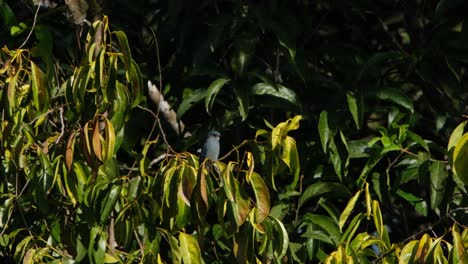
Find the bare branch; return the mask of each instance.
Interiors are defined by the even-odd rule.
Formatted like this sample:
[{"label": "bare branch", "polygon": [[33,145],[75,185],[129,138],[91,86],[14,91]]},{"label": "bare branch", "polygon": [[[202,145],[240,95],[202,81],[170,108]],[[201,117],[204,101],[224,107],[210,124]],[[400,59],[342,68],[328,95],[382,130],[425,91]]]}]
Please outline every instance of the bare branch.
[{"label": "bare branch", "polygon": [[[164,98],[164,97],[157,87],[150,81],[148,81],[148,86],[149,96],[153,102],[157,105],[158,109],[158,113],[160,112],[165,120],[169,123],[173,130],[180,136],[184,131],[185,126],[182,121],[178,120],[176,112],[172,108],[168,102]],[[186,131],[183,135],[184,138],[190,137],[191,133]]]},{"label": "bare branch", "polygon": [[64,120],[63,115],[63,107],[59,107],[60,118],[61,124],[61,132],[58,138],[56,139],[55,143],[57,144],[62,138],[64,134],[65,130]]}]

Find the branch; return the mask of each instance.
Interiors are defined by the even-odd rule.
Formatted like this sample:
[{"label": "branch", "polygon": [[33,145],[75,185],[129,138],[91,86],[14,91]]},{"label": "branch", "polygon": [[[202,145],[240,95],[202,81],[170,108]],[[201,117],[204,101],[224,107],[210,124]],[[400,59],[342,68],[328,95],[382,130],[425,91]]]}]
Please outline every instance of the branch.
[{"label": "branch", "polygon": [[[164,97],[157,87],[150,81],[148,81],[148,90],[150,99],[157,105],[158,109],[158,113],[161,113],[164,119],[169,123],[171,127],[177,134],[177,135],[181,135],[184,131],[185,126],[182,121],[178,120],[176,113],[170,105],[164,98]],[[191,136],[191,132],[185,132],[183,135],[184,138],[187,138]]]},{"label": "branch", "polygon": [[[157,123],[160,129],[160,132],[162,136],[164,141],[168,147],[168,148],[171,152],[175,152],[170,145],[162,128],[161,123],[158,116],[152,111],[149,109],[138,105],[137,107],[141,109],[150,113],[155,119],[155,124]],[[153,125],[153,127],[148,138],[148,140],[149,140],[154,129],[155,125]]]},{"label": "branch", "polygon": [[21,49],[27,42],[31,36],[31,35],[34,30],[37,20],[37,16],[42,3],[42,0],[41,0],[39,5],[37,7],[33,22],[33,24],[29,33],[27,37],[24,41],[20,46],[18,49]]}]

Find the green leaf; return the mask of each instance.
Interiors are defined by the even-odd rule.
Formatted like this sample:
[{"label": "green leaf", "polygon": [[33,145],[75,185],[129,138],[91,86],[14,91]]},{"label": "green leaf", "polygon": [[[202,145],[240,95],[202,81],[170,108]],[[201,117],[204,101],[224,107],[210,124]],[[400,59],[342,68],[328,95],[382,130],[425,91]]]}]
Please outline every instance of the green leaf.
[{"label": "green leaf", "polygon": [[346,96],[347,96],[348,108],[351,114],[356,125],[357,129],[360,129],[363,121],[364,107],[363,96],[360,94],[347,93]]},{"label": "green leaf", "polygon": [[49,93],[46,80],[45,78],[45,74],[39,69],[33,61],[31,61],[31,74],[32,84],[31,84],[33,96],[33,102],[35,107],[38,111],[42,111],[48,107],[49,102],[50,98],[48,93]]},{"label": "green leaf", "polygon": [[105,256],[106,252],[107,236],[105,232],[102,232],[101,227],[96,226],[91,228],[90,235],[90,242],[88,246],[88,256],[90,257],[91,263],[94,263],[99,264],[104,263]]},{"label": "green leaf", "polygon": [[349,190],[344,185],[340,183],[330,182],[317,182],[307,187],[303,193],[302,194],[299,201],[299,207],[301,207],[307,202],[311,199],[318,196],[322,197],[323,194],[333,192],[331,193],[336,194],[336,197],[349,197],[351,194]]},{"label": "green leaf", "polygon": [[113,34],[115,34],[118,39],[118,40],[122,54],[123,54],[123,59],[126,69],[127,72],[130,72],[130,70],[132,62],[132,57],[129,45],[128,40],[125,33],[122,31],[114,31]]},{"label": "green leaf", "polygon": [[141,101],[143,99],[143,95],[142,91],[143,87],[143,82],[142,75],[139,68],[138,64],[132,59],[131,61],[130,68],[126,73],[127,79],[130,83],[130,87],[132,88],[132,97],[133,95],[132,107],[134,107],[138,105]]},{"label": "green leaf", "polygon": [[376,97],[382,100],[390,101],[399,105],[408,110],[412,113],[414,113],[414,107],[412,102],[408,96],[407,96],[399,90],[392,88],[386,88],[385,87],[378,89],[376,92]]},{"label": "green leaf", "polygon": [[84,100],[88,84],[91,78],[92,73],[92,68],[88,65],[83,65],[73,73],[72,96],[70,99],[67,93],[67,99],[69,104],[75,105],[77,109],[76,109],[79,114],[84,106]]},{"label": "green leaf", "polygon": [[135,176],[137,177],[133,177],[130,181],[130,184],[128,192],[128,197],[133,200],[137,198],[139,194],[139,191],[142,178],[141,176]]},{"label": "green leaf", "polygon": [[369,72],[381,67],[382,64],[386,63],[390,60],[397,60],[401,59],[404,55],[400,52],[390,51],[388,52],[382,52],[376,53],[371,57],[368,59],[359,72],[357,76],[358,78],[356,79],[361,80],[364,76],[368,75]]},{"label": "green leaf", "polygon": [[17,86],[20,86],[17,82],[21,71],[19,69],[17,72],[10,81],[8,85],[7,95],[8,103],[8,114],[12,117],[17,110],[17,104],[18,104],[16,96],[17,92]]},{"label": "green leaf", "polygon": [[47,200],[48,195],[53,186],[55,181],[54,177],[53,168],[48,156],[43,153],[42,150],[38,149],[40,164],[41,162],[41,166],[37,176],[38,178],[38,182],[36,188],[36,194],[35,198],[39,208],[42,212],[46,214],[49,210],[49,204]]},{"label": "green leaf", "polygon": [[445,183],[448,176],[448,171],[446,170],[444,162],[440,161],[436,161],[431,164],[430,171],[430,190],[431,192],[430,197],[430,201],[431,209],[435,210],[439,206],[443,199],[445,192],[445,187],[446,189]]},{"label": "green leaf", "polygon": [[270,211],[270,215],[277,218],[277,219],[282,220],[288,213],[290,209],[290,205],[288,204],[280,203],[282,204],[278,204],[272,207]]},{"label": "green leaf", "polygon": [[26,253],[29,248],[29,245],[31,241],[33,241],[34,237],[32,236],[27,236],[17,244],[16,247],[14,255],[14,257],[17,263],[20,263],[20,260],[22,260]]},{"label": "green leaf", "polygon": [[36,40],[37,40],[34,46],[31,50],[31,54],[32,56],[41,58],[48,68],[52,67],[53,60],[52,62],[54,43],[54,37],[52,31],[52,29],[44,24],[39,24],[34,28],[34,32]]},{"label": "green leaf", "polygon": [[114,128],[111,122],[106,118],[104,118],[105,126],[104,132],[105,136],[106,143],[104,155],[104,162],[108,162],[108,161],[113,159],[115,155],[115,133]]},{"label": "green leaf", "polygon": [[177,111],[177,115],[179,119],[189,110],[191,109],[193,105],[199,102],[204,99],[207,95],[207,90],[201,89],[197,89],[199,90],[192,91],[181,103]]},{"label": "green leaf", "polygon": [[245,121],[247,119],[249,111],[249,97],[247,89],[246,89],[243,87],[235,87],[234,92],[235,90],[236,95],[236,98],[238,103],[238,107],[239,113],[242,119],[242,121]]},{"label": "green leaf", "polygon": [[333,242],[335,246],[338,246],[340,242],[341,238],[341,233],[338,226],[336,222],[334,222],[331,218],[326,216],[308,213],[307,212],[303,218],[303,221],[306,222],[315,224],[328,233],[329,236]]},{"label": "green leaf", "polygon": [[203,261],[201,256],[201,252],[197,242],[193,237],[185,233],[181,232],[179,234],[179,252],[182,258],[183,263],[186,264],[197,263],[202,263]]},{"label": "green leaf", "polygon": [[223,188],[227,198],[229,201],[234,202],[235,200],[235,185],[234,178],[232,174],[232,171],[238,163],[230,161],[226,167],[221,169],[222,173],[220,178],[222,182]]},{"label": "green leaf", "polygon": [[335,245],[336,243],[331,239],[329,234],[322,230],[318,229],[316,230],[309,230],[300,235],[302,236],[300,237],[316,240],[320,240],[318,241],[324,242],[330,245]]},{"label": "green leaf", "polygon": [[[251,94],[259,96],[268,96],[282,100],[287,103],[291,104],[293,106],[300,108],[300,102],[299,98],[296,93],[292,90],[283,86],[278,84],[274,85],[269,83],[263,82],[262,83],[258,83],[252,87]],[[284,105],[277,104],[275,105],[271,105],[280,108],[284,108]]]},{"label": "green leaf", "polygon": [[428,152],[430,152],[429,148],[427,144],[422,137],[408,130],[407,129],[406,133],[410,139],[414,141],[421,146]]},{"label": "green leaf", "polygon": [[10,35],[13,37],[20,35],[21,33],[25,31],[28,27],[24,22],[20,22],[17,26],[15,25],[11,26],[10,31]]},{"label": "green leaf", "polygon": [[358,185],[361,186],[365,181],[367,177],[367,176],[377,164],[384,156],[384,153],[380,152],[373,152],[368,160],[366,164],[362,170],[358,180]]},{"label": "green leaf", "polygon": [[351,140],[347,142],[348,144],[348,154],[350,159],[357,158],[367,158],[371,155],[367,152],[370,148],[368,144],[368,140]]},{"label": "green leaf", "polygon": [[289,238],[288,233],[286,229],[281,221],[272,216],[269,217],[272,221],[276,230],[275,229],[275,233],[279,236],[272,238],[274,239],[274,243],[276,246],[274,250],[274,257],[277,259],[282,259],[286,253],[288,248],[289,242]]},{"label": "green leaf", "polygon": [[2,18],[4,25],[9,26],[16,24],[16,19],[15,15],[13,11],[8,4],[9,3],[5,3],[3,0],[1,1],[0,2],[0,17]]},{"label": "green leaf", "polygon": [[63,175],[66,192],[68,197],[71,201],[74,207],[75,205],[76,207],[77,201],[81,202],[81,201],[80,197],[77,190],[77,182],[73,180],[70,174],[68,169],[65,166],[65,164],[62,164],[62,173]]},{"label": "green leaf", "polygon": [[415,210],[419,213],[424,216],[427,216],[428,210],[426,201],[423,199],[414,195],[414,194],[406,192],[400,189],[398,189],[396,193],[401,197],[407,201],[411,203],[412,206],[414,206]]},{"label": "green leaf", "polygon": [[454,0],[456,1],[450,0],[441,0],[440,2],[439,0],[435,9],[434,15],[436,19],[443,19],[444,16],[449,12],[452,10],[456,10],[460,8],[463,8],[463,4],[466,3],[462,0]]},{"label": "green leaf", "polygon": [[224,78],[220,78],[216,80],[215,80],[208,88],[206,92],[205,104],[205,108],[207,112],[207,113],[211,115],[212,107],[215,101],[216,97],[218,93],[224,85],[230,81],[230,79]]},{"label": "green leaf", "polygon": [[[321,197],[317,204],[324,209],[333,220],[334,222],[338,223],[339,220],[338,220],[340,213],[340,212],[336,207],[331,201],[328,201],[322,197]],[[347,193],[349,193],[348,197],[349,196],[351,195],[347,189]],[[332,201],[334,200],[332,199],[331,199]]]},{"label": "green leaf", "polygon": [[327,154],[328,147],[328,143],[331,137],[332,137],[332,133],[328,124],[328,112],[324,109],[320,114],[318,125],[318,127],[322,148],[325,154],[326,152]]},{"label": "green leaf", "polygon": [[119,184],[117,185],[113,185],[110,190],[106,195],[104,200],[102,201],[101,206],[100,219],[100,223],[106,223],[108,220],[110,214],[114,208],[117,201],[120,196],[121,190],[122,190],[122,186],[123,185]]},{"label": "green leaf", "polygon": [[238,264],[239,263],[248,263],[251,258],[252,253],[253,255],[252,246],[252,242],[253,234],[252,236],[253,231],[251,225],[245,225],[240,231],[235,234],[234,239],[234,247],[233,252],[236,258]]}]

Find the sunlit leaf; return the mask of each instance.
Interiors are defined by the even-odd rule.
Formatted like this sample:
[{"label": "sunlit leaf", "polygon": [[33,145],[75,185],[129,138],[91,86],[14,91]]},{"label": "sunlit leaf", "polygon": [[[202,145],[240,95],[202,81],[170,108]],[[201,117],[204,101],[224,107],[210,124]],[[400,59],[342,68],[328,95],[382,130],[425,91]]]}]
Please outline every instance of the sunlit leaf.
[{"label": "sunlit leaf", "polygon": [[467,263],[468,261],[468,256],[467,251],[468,249],[461,236],[458,228],[457,223],[454,223],[452,227],[453,244],[453,248],[452,259],[451,258],[452,263]]},{"label": "sunlit leaf", "polygon": [[106,143],[107,148],[106,149],[104,160],[107,161],[113,158],[115,153],[115,148],[114,150],[115,144],[115,133],[114,128],[112,124],[108,119],[104,117],[105,126],[104,131]]},{"label": "sunlit leaf", "polygon": [[372,210],[374,222],[377,232],[382,240],[383,240],[387,248],[391,247],[387,230],[385,226],[384,225],[382,215],[379,204],[378,202],[374,200],[372,204]]},{"label": "sunlit leaf", "polygon": [[447,149],[449,150],[447,151],[452,151],[454,147],[458,144],[459,141],[462,137],[463,136],[465,127],[468,121],[463,121],[465,122],[460,123],[453,131],[450,137]]},{"label": "sunlit leaf", "polygon": [[252,185],[256,200],[256,205],[257,211],[256,218],[256,223],[262,223],[265,218],[269,215],[270,211],[270,198],[269,191],[265,183],[262,178],[258,174],[254,172],[251,176],[251,185]]},{"label": "sunlit leaf", "polygon": [[339,226],[341,232],[343,228],[343,227],[346,222],[346,221],[353,210],[357,201],[358,201],[360,195],[362,191],[359,191],[349,200],[347,205],[340,216],[339,221]]},{"label": "sunlit leaf", "polygon": [[468,133],[465,133],[460,139],[456,145],[454,149],[453,156],[453,169],[456,176],[466,185],[468,185],[468,166],[465,165],[468,163]]},{"label": "sunlit leaf", "polygon": [[365,218],[365,214],[363,213],[359,213],[353,218],[349,225],[346,229],[341,239],[341,242],[345,242],[345,241],[349,242],[353,237],[355,233],[360,226],[361,221]]},{"label": "sunlit leaf", "polygon": [[96,156],[99,161],[103,161],[102,152],[101,136],[100,131],[100,127],[99,125],[100,123],[97,117],[94,120],[94,125],[92,141],[92,145],[94,153],[95,157]]},{"label": "sunlit leaf", "polygon": [[293,177],[291,184],[291,188],[295,188],[299,180],[300,168],[299,160],[299,156],[298,152],[294,138],[287,136],[282,143],[282,157],[281,155],[282,160],[288,167]]},{"label": "sunlit leaf", "polygon": [[406,244],[401,251],[399,260],[399,264],[410,263],[412,263],[411,260],[414,260],[415,247],[417,246],[417,241],[413,240]]},{"label": "sunlit leaf", "polygon": [[247,218],[250,211],[249,200],[248,202],[248,197],[245,192],[245,191],[240,184],[236,179],[234,179],[235,195],[235,201],[229,203],[232,209],[232,214],[236,223],[238,227],[242,225],[245,221]]},{"label": "sunlit leaf", "polygon": [[202,263],[202,261],[201,252],[198,244],[196,240],[191,236],[180,231],[179,236],[179,246],[180,244],[179,251],[180,253],[184,264],[197,263]]}]

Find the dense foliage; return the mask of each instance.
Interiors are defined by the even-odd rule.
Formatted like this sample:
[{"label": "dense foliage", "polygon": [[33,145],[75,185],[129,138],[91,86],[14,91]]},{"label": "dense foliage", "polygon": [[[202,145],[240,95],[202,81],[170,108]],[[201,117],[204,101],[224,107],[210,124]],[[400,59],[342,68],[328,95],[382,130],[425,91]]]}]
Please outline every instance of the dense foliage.
[{"label": "dense foliage", "polygon": [[[463,1],[187,1],[176,0],[101,1],[90,0],[44,1],[0,1],[0,158],[0,262],[47,263],[298,263],[468,263],[468,165],[467,100],[468,26],[465,13],[468,4]],[[196,153],[208,130],[213,128],[221,131],[221,160],[201,167]],[[145,82],[153,81],[190,133],[175,132],[149,93]],[[48,6],[38,9],[39,2]]]}]

